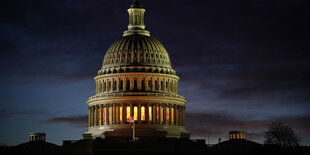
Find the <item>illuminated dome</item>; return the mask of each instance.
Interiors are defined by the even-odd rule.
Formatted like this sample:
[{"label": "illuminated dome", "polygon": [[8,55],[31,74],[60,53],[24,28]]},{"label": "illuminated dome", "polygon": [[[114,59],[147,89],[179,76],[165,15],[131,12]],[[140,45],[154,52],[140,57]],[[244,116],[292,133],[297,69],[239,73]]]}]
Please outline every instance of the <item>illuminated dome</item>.
[{"label": "illuminated dome", "polygon": [[106,138],[127,138],[133,135],[131,124],[126,120],[132,116],[136,131],[136,136],[140,138],[153,137],[189,138],[189,135],[185,128],[185,109],[186,101],[184,97],[179,95],[177,86],[179,78],[176,73],[172,68],[169,56],[163,45],[157,40],[150,36],[150,32],[145,30],[144,19],[144,12],[145,12],[138,0],[135,0],[128,11],[129,15],[129,21],[128,30],[124,32],[122,37],[113,43],[108,49],[104,58],[102,67],[95,78],[96,86],[96,94],[87,101],[89,114],[88,127],[88,131],[83,134],[85,139]]},{"label": "illuminated dome", "polygon": [[160,67],[171,68],[169,55],[163,45],[159,41],[154,38],[150,36],[136,34],[132,35],[124,36],[118,40],[113,43],[109,48],[105,55],[103,64],[103,68],[122,66],[145,66],[143,65],[150,66],[155,66]]}]

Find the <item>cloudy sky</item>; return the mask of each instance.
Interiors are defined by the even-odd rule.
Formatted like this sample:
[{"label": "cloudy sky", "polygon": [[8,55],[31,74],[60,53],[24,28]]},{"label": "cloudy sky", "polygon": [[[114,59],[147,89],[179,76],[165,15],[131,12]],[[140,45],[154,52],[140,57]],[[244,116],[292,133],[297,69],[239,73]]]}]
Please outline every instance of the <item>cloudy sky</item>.
[{"label": "cloudy sky", "polygon": [[[145,17],[146,29],[165,46],[170,55],[173,67],[181,78],[179,82],[179,94],[185,96],[188,102],[187,107],[187,127],[193,138],[210,138],[210,143],[216,143],[219,137],[225,140],[229,130],[243,130],[248,132],[248,139],[258,142],[263,144],[263,136],[269,124],[274,121],[282,121],[293,127],[298,135],[303,137],[303,144],[310,144],[310,28],[310,2],[305,0],[193,0],[140,0],[147,11]],[[107,48],[117,39],[121,37],[123,31],[127,29],[128,19],[127,10],[131,4],[131,0],[1,0],[0,8],[0,143],[11,145],[16,145],[27,141],[29,132],[47,132],[47,141],[58,144],[62,144],[62,140],[76,140],[81,138],[87,127],[87,107],[86,102],[89,97],[95,94],[95,84],[93,79],[100,68]]]}]

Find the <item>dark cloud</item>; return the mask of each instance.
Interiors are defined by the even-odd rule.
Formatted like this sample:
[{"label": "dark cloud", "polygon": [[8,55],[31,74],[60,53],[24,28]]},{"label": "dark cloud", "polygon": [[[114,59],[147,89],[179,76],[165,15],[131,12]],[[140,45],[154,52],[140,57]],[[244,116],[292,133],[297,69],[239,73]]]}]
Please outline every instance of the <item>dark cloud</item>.
[{"label": "dark cloud", "polygon": [[10,110],[0,109],[0,121],[8,118],[12,116],[21,115],[37,115],[45,113],[43,111],[35,110],[22,110],[24,111],[16,110]]},{"label": "dark cloud", "polygon": [[[189,120],[193,117],[198,119],[208,117],[214,120],[201,120],[205,125],[189,124],[193,135],[203,136],[199,133],[207,132],[214,135],[224,133],[230,128],[244,126],[249,130],[256,126],[262,126],[267,122],[251,121],[245,121],[241,117],[253,111],[256,115],[253,119],[258,117],[267,118],[275,115],[283,118],[289,116],[294,118],[310,111],[310,71],[310,46],[308,45],[310,33],[310,2],[302,0],[273,1],[267,0],[221,0],[217,1],[201,0],[190,1],[185,0],[155,1],[147,1],[141,0],[147,11],[145,17],[146,28],[151,31],[151,35],[160,40],[169,52],[173,66],[180,78],[179,92],[188,99]],[[101,67],[105,52],[111,43],[121,36],[123,31],[127,28],[127,9],[131,2],[121,0],[105,1],[90,0],[60,1],[34,0],[28,1],[4,0],[0,2],[0,85],[8,88],[15,85],[32,84],[60,84],[85,80],[92,80],[96,73]],[[52,118],[44,123],[67,123],[76,127],[85,127],[78,117],[84,117],[84,122],[86,116],[69,116],[71,117]],[[225,115],[218,112],[229,109],[235,110],[233,114]],[[254,137],[261,137],[261,131],[256,131],[250,134]],[[0,116],[10,116],[12,112],[0,111]],[[192,115],[194,111],[199,111],[202,116]],[[300,122],[298,126],[302,126],[302,121],[300,117],[296,122]],[[274,113],[271,109],[277,109]]]},{"label": "dark cloud", "polygon": [[88,116],[86,115],[75,115],[71,116],[57,117],[55,117],[45,120],[41,121],[41,123],[46,124],[52,124],[63,123],[71,125],[74,127],[81,128],[87,128],[87,126]]}]

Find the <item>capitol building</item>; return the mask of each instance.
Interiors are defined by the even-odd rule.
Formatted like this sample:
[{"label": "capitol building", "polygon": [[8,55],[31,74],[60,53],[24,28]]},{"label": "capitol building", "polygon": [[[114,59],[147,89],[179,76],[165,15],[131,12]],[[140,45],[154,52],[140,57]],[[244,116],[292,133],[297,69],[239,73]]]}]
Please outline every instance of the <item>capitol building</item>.
[{"label": "capitol building", "polygon": [[104,57],[103,64],[97,75],[94,79],[96,84],[96,94],[87,100],[89,120],[88,118],[88,131],[83,134],[84,139],[109,138],[125,138],[132,137],[132,125],[126,119],[132,116],[135,126],[136,136],[140,138],[149,138],[153,137],[166,138],[188,138],[189,135],[185,127],[185,113],[186,101],[183,96],[178,95],[178,82],[179,78],[176,74],[176,71],[172,68],[170,59],[167,51],[163,45],[156,39],[151,36],[149,31],[145,30],[144,19],[145,10],[138,0],[134,0],[132,6],[128,9],[129,17],[129,22],[128,29],[124,32],[122,37],[114,42],[108,49]]}]

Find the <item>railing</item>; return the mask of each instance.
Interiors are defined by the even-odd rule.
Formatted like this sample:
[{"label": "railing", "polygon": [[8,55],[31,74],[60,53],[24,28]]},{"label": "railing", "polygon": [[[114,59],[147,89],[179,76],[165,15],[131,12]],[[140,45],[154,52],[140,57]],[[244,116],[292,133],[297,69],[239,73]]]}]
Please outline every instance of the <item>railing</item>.
[{"label": "railing", "polygon": [[171,97],[181,99],[183,99],[184,101],[185,97],[178,95],[170,93],[158,93],[142,92],[127,92],[125,93],[106,93],[98,94],[94,96],[89,97],[89,100],[105,98],[116,97],[133,96],[143,96],[160,97]]}]

